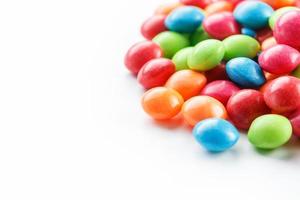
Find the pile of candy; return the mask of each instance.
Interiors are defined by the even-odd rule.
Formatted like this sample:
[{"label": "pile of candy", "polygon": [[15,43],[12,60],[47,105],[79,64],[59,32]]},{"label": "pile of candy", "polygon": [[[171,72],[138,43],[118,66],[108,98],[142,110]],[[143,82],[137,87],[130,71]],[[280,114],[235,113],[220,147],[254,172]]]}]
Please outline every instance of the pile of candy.
[{"label": "pile of candy", "polygon": [[300,137],[300,7],[300,1],[290,0],[180,0],[180,2],[160,7],[156,10],[155,14],[143,23],[140,31],[146,40],[133,45],[128,51],[125,57],[125,65],[132,74],[137,75],[138,82],[147,90],[142,98],[142,105],[145,112],[156,120],[168,120],[178,115],[193,127],[193,134],[197,142],[209,151],[217,152],[226,150],[232,147],[239,139],[239,130],[247,132],[249,141],[257,148],[268,149],[275,149],[287,143],[293,135]]}]

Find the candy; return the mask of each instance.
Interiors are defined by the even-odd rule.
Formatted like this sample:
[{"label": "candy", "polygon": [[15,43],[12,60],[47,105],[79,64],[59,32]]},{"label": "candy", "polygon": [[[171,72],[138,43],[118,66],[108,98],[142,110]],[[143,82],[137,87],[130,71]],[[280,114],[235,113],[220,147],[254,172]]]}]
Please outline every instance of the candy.
[{"label": "candy", "polygon": [[240,58],[235,58],[229,61],[226,65],[226,72],[228,76],[231,80],[237,84],[242,87],[249,88],[257,88],[264,84],[266,80],[264,76],[263,72],[258,64],[254,61],[248,58],[242,57],[238,57]]},{"label": "candy", "polygon": [[253,30],[249,28],[245,28],[245,27],[241,29],[241,33],[244,35],[247,35],[254,38],[256,37],[256,32]]},{"label": "candy", "polygon": [[206,80],[205,76],[201,73],[190,70],[180,70],[182,71],[178,71],[171,76],[166,83],[165,86],[173,89],[180,93],[184,99],[185,100],[186,100],[194,96],[199,95],[201,90],[202,90],[205,85],[207,80]]},{"label": "candy", "polygon": [[234,125],[241,129],[248,129],[254,119],[262,115],[270,113],[271,111],[267,106],[264,100],[263,94],[261,92],[251,89],[244,89],[231,96],[228,102],[226,107],[228,114]]},{"label": "candy", "polygon": [[295,11],[290,11],[282,15],[277,21],[275,25],[274,32],[274,36],[276,40],[279,44],[284,44],[288,45],[297,49],[300,49],[300,11],[294,10]]},{"label": "candy", "polygon": [[185,69],[189,69],[187,62],[187,60],[188,56],[192,53],[193,49],[193,47],[188,47],[184,48],[180,50],[173,56],[172,60],[174,63],[176,67],[176,71]]},{"label": "candy", "polygon": [[232,12],[233,10],[233,4],[231,2],[225,1],[217,1],[205,7],[205,10],[206,16],[209,16],[216,13],[223,12],[227,12],[225,11]]},{"label": "candy", "polygon": [[263,52],[264,51],[269,48],[275,46],[277,43],[274,37],[271,37],[266,39],[262,42],[261,48]]},{"label": "candy", "polygon": [[227,113],[225,108],[222,103],[215,99],[211,97],[207,96],[197,96],[191,98],[183,104],[182,109],[182,111],[183,117],[188,124],[192,126],[196,125],[196,124],[202,120],[210,118],[221,118],[226,119],[227,117]]},{"label": "candy", "polygon": [[243,35],[234,35],[226,38],[223,42],[225,49],[225,54],[224,58],[225,60],[229,60],[233,58],[240,57],[244,57],[253,58],[256,56],[260,49],[260,45],[257,40],[249,36]]},{"label": "candy", "polygon": [[291,6],[295,5],[296,1],[297,0],[261,0],[267,3],[271,6],[276,9],[279,8],[287,6]]},{"label": "candy", "polygon": [[124,60],[125,65],[130,72],[134,74],[137,74],[144,64],[152,59],[161,57],[162,56],[162,52],[159,46],[156,44],[150,41],[144,41],[135,44],[128,50]]},{"label": "candy", "polygon": [[173,62],[171,60],[163,58],[156,58],[158,59],[153,59],[147,62],[141,69],[138,74],[138,80],[141,85],[146,89],[147,89],[159,86],[163,86],[171,75],[175,72],[175,66]]},{"label": "candy", "polygon": [[252,123],[248,132],[248,138],[249,140],[255,147],[265,149],[274,149],[279,147],[285,144],[290,138],[292,134],[292,128],[291,124],[287,118],[279,115],[273,114],[267,114],[269,115],[264,115],[257,118]]},{"label": "candy", "polygon": [[153,42],[157,43],[159,45],[162,50],[163,54],[164,57],[168,58],[172,58],[175,53],[179,51],[179,50],[189,46],[189,41],[186,36],[183,35],[178,33],[169,31],[166,31],[159,34],[155,37],[153,38]]},{"label": "candy", "polygon": [[267,105],[273,110],[279,113],[289,112],[294,110],[298,108],[300,105],[300,80],[294,77],[288,76],[283,76],[273,80],[268,84],[264,90],[264,98]]},{"label": "candy", "polygon": [[206,71],[211,69],[215,67],[219,64],[220,64],[224,56],[224,47],[222,42],[218,40],[213,39],[210,39],[203,41],[198,44],[195,46],[193,51],[188,58],[188,65],[190,69],[192,69],[202,71]]},{"label": "candy", "polygon": [[193,6],[183,6],[181,7],[176,9],[171,12],[167,17],[165,21],[165,24],[168,29],[172,31],[185,33],[189,33],[193,32],[201,25],[204,18],[204,14],[200,11],[200,9]]},{"label": "candy", "polygon": [[204,95],[212,97],[218,100],[225,106],[226,106],[227,102],[231,96],[238,92],[240,90],[236,85],[229,81],[225,80],[216,80],[218,81],[214,81],[206,85],[201,92],[201,95]]},{"label": "candy", "polygon": [[221,63],[211,70],[205,72],[205,75],[207,79],[207,82],[211,82],[217,80],[229,80],[229,79],[227,75],[225,67],[225,63]]},{"label": "candy", "polygon": [[291,7],[284,7],[277,10],[273,13],[269,19],[269,25],[271,29],[274,29],[275,24],[279,17],[286,13],[287,12],[293,10],[300,10],[299,8],[290,6]]},{"label": "candy", "polygon": [[244,1],[237,6],[234,11],[233,14],[236,20],[245,27],[253,29],[259,29],[264,27],[267,26],[269,17],[272,15],[273,11],[272,6],[271,8],[268,4],[258,1]]},{"label": "candy", "polygon": [[295,49],[286,45],[276,45],[272,47],[271,47],[264,51],[259,55],[259,63],[263,70],[264,70],[273,74],[283,75],[292,72],[300,63],[300,53]]},{"label": "candy", "polygon": [[167,29],[164,24],[166,17],[165,15],[155,15],[151,17],[144,22],[141,28],[141,32],[143,36],[147,39],[151,40],[152,39],[157,35],[162,32],[166,31]]},{"label": "candy", "polygon": [[202,26],[198,28],[195,32],[191,34],[190,38],[191,42],[192,45],[194,46],[200,42],[208,39],[211,39],[211,35],[210,37],[207,32],[205,32]]},{"label": "candy", "polygon": [[210,2],[209,1],[211,0],[180,0],[181,3],[185,5],[189,5],[196,6],[201,8],[205,8]]},{"label": "candy", "polygon": [[237,129],[229,122],[225,120],[216,118],[210,118],[212,119],[207,119],[200,122],[194,127],[193,131],[193,135],[197,142],[207,150],[213,152],[219,152],[227,150],[234,146],[237,142],[239,138],[239,133]]},{"label": "candy", "polygon": [[167,15],[175,9],[179,7],[183,6],[183,4],[179,2],[174,2],[176,3],[170,3],[159,6],[155,11],[155,15]]},{"label": "candy", "polygon": [[300,137],[300,109],[297,110],[289,116],[289,119],[292,125],[293,130],[293,134],[298,137]]},{"label": "candy", "polygon": [[165,120],[170,119],[175,116],[180,112],[182,104],[183,104],[183,100],[180,94],[177,92],[175,90],[163,87],[157,87],[151,89],[144,94],[142,98],[142,105],[145,112],[153,118],[159,120]]},{"label": "candy", "polygon": [[233,35],[240,34],[240,27],[233,17],[232,13],[228,12],[222,12],[210,16],[206,18],[205,19],[203,23],[204,30],[212,37],[216,39],[222,40],[229,36]]}]

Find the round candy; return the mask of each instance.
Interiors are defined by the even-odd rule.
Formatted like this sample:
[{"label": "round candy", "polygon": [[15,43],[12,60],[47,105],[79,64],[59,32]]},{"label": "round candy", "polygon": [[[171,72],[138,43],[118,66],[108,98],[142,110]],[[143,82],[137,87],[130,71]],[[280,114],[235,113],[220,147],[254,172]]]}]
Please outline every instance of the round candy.
[{"label": "round candy", "polygon": [[226,72],[225,65],[226,67],[225,63],[221,63],[211,70],[205,72],[205,75],[207,79],[207,82],[211,82],[217,80],[229,80],[229,79]]},{"label": "round candy", "polygon": [[293,128],[293,134],[298,137],[300,137],[300,109],[299,109],[291,115],[289,117],[291,123]]},{"label": "round candy", "polygon": [[255,30],[258,29],[262,28],[268,25],[268,20],[271,15],[272,15],[273,11],[272,7],[267,4],[263,2],[257,1],[245,1],[241,3],[235,8],[233,15],[234,14],[236,20],[245,27],[250,28]]},{"label": "round candy", "polygon": [[272,114],[267,114],[269,115],[264,115],[257,118],[252,123],[248,132],[248,138],[249,140],[255,147],[265,149],[274,149],[279,147],[286,143],[290,138],[292,134],[292,128],[291,124],[287,118],[280,115]]},{"label": "round candy", "polygon": [[229,11],[227,12],[232,12],[233,10],[233,4],[231,2],[225,1],[221,0],[223,1],[218,1],[214,2],[211,4],[205,7],[205,12],[206,16],[209,16],[216,13],[224,12]]},{"label": "round candy", "polygon": [[225,57],[224,55],[225,60],[229,60],[233,58],[240,57],[244,57],[253,58],[256,56],[260,49],[260,45],[257,40],[249,36],[243,35],[232,35],[225,39],[223,42],[225,49]]},{"label": "round candy", "polygon": [[168,29],[172,31],[186,33],[191,33],[193,32],[201,25],[204,18],[204,15],[199,8],[192,6],[184,6],[176,9],[171,12],[168,16],[165,21],[165,24]]},{"label": "round candy", "polygon": [[185,48],[184,48],[180,50],[173,56],[172,60],[174,63],[176,67],[176,71],[185,69],[189,69],[187,62],[187,59],[189,55],[193,52],[193,47],[187,47]]},{"label": "round candy", "polygon": [[231,12],[221,12],[221,13],[217,13],[206,18],[205,19],[203,23],[204,30],[211,36],[216,39],[222,40],[232,35],[240,34],[240,28],[238,24],[235,20]]},{"label": "round candy", "polygon": [[212,119],[207,119],[200,122],[195,126],[193,130],[193,134],[197,142],[207,150],[213,152],[219,152],[224,151],[229,149],[236,144],[239,138],[239,133],[237,129],[229,122],[225,120],[216,118],[210,118]]},{"label": "round candy", "polygon": [[296,109],[300,106],[300,80],[294,77],[288,76],[283,76],[273,80],[268,84],[267,85],[264,90],[264,98],[266,103],[270,108],[278,113],[290,112]]},{"label": "round candy", "polygon": [[238,92],[240,90],[236,85],[229,81],[225,80],[216,80],[218,81],[214,81],[206,85],[201,92],[201,96],[202,95],[210,96],[218,100],[225,106],[226,106],[227,102],[231,96]]},{"label": "round candy", "polygon": [[258,64],[254,61],[248,58],[242,57],[238,57],[240,58],[235,58],[229,61],[226,65],[226,71],[229,78],[234,82],[240,86],[247,88],[257,88],[264,84],[266,80],[264,76],[263,72]]},{"label": "round candy", "polygon": [[162,120],[170,119],[179,113],[181,109],[182,103],[183,105],[183,100],[180,94],[174,90],[168,88],[162,87],[157,87],[151,89],[144,94],[142,98],[142,105],[145,112],[153,118],[155,119]]},{"label": "round candy", "polygon": [[261,47],[262,51],[264,51],[269,48],[275,46],[277,43],[274,37],[271,37],[266,39],[262,42]]},{"label": "round candy", "polygon": [[174,32],[168,31],[166,31],[159,34],[155,37],[154,36],[153,41],[159,45],[162,50],[163,54],[164,57],[168,58],[172,58],[175,53],[179,51],[179,50],[189,46],[189,40],[184,35]]},{"label": "round candy", "polygon": [[202,26],[200,27],[193,33],[192,33],[190,38],[191,42],[191,43],[193,46],[197,44],[202,41],[209,39],[211,39],[211,35],[210,37],[206,31],[204,31],[204,30]]},{"label": "round candy", "polygon": [[175,90],[181,94],[184,99],[185,100],[186,100],[192,97],[200,94],[200,92],[205,85],[206,84],[206,80],[205,76],[201,73],[190,70],[180,70],[182,71],[178,71],[171,76],[166,83],[165,87],[171,88]]},{"label": "round candy", "polygon": [[175,67],[174,63],[170,60],[165,58],[158,58],[149,61],[142,67],[138,74],[138,80],[141,85],[146,89],[147,89],[159,86],[163,86],[171,75],[175,72]]},{"label": "round candy", "polygon": [[268,27],[261,29],[256,31],[256,40],[261,43],[262,42],[266,39],[273,36],[273,31]]},{"label": "round candy", "polygon": [[222,103],[215,99],[211,97],[207,96],[195,96],[197,97],[193,97],[184,103],[182,109],[182,113],[185,120],[189,125],[193,126],[197,124],[199,122],[205,119],[217,117],[215,118],[221,118],[226,119],[227,117],[227,113],[225,108]]},{"label": "round candy", "polygon": [[144,64],[150,60],[156,58],[158,58],[162,56],[162,52],[159,46],[156,44],[150,41],[145,41],[134,44],[129,50],[128,50],[124,60],[125,65],[130,72],[134,74],[137,74]]},{"label": "round candy", "polygon": [[205,8],[210,2],[210,0],[180,0],[181,3],[185,5],[189,5],[196,6],[201,8]]},{"label": "round candy", "polygon": [[189,55],[188,60],[188,66],[192,69],[202,71],[206,71],[211,69],[215,67],[219,64],[220,64],[224,56],[224,47],[222,42],[218,40],[213,39],[210,39],[203,41],[196,45],[194,48],[193,52]]},{"label": "round candy", "polygon": [[260,92],[255,90],[249,89],[244,89],[231,96],[227,104],[227,111],[229,116],[232,121],[238,128],[243,129],[248,129],[254,119],[262,115],[270,113],[271,111],[267,106],[264,100],[263,94]]},{"label": "round candy", "polygon": [[256,37],[256,32],[253,30],[249,28],[245,28],[245,27],[241,29],[241,33],[244,35],[247,35],[254,38]]},{"label": "round candy", "polygon": [[294,10],[295,11],[290,11],[282,15],[277,21],[275,25],[274,32],[274,36],[276,40],[279,44],[284,44],[288,45],[297,49],[300,49],[300,11]]},{"label": "round candy", "polygon": [[166,18],[166,16],[164,15],[155,15],[151,17],[144,22],[141,28],[141,32],[143,36],[147,39],[151,40],[153,38],[158,34],[162,32],[167,30],[167,28],[165,26],[164,22]]},{"label": "round candy", "polygon": [[300,53],[295,49],[289,46],[285,45],[276,45],[272,47],[271,47],[264,51],[259,55],[259,63],[263,70],[264,70],[273,74],[283,75],[292,72],[300,63]]},{"label": "round candy", "polygon": [[155,15],[167,15],[173,11],[175,9],[179,7],[183,6],[183,4],[179,2],[174,2],[176,3],[169,3],[159,6],[155,11]]},{"label": "round candy", "polygon": [[291,6],[295,5],[296,1],[297,0],[261,0],[267,3],[271,6],[276,9],[287,6]]},{"label": "round candy", "polygon": [[275,24],[278,18],[287,12],[293,10],[300,10],[300,8],[290,6],[288,7],[284,7],[277,10],[273,13],[269,19],[269,25],[271,29],[274,29]]}]

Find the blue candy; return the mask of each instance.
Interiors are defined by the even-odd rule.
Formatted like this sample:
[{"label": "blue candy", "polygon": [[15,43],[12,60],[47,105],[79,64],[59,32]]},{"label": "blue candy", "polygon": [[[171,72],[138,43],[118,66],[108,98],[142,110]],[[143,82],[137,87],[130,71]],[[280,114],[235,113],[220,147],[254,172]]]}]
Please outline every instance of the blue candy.
[{"label": "blue candy", "polygon": [[203,147],[209,151],[213,152],[217,152],[224,151],[230,148],[234,145],[235,145],[239,138],[239,133],[237,129],[229,122],[223,119],[217,118],[209,118],[211,119],[206,119],[200,122],[195,126],[193,130],[193,134],[197,142],[201,144]]},{"label": "blue candy", "polygon": [[250,28],[255,30],[258,29],[265,27],[268,25],[268,20],[274,11],[273,11],[272,7],[267,4],[263,2],[257,1],[244,1],[237,6],[234,11],[233,14],[236,20],[245,27]]},{"label": "blue candy", "polygon": [[253,30],[249,28],[245,28],[245,27],[241,29],[241,33],[245,35],[247,35],[254,38],[256,37],[256,32]]},{"label": "blue candy", "polygon": [[192,6],[185,6],[176,9],[169,14],[165,21],[165,24],[168,29],[172,31],[184,33],[191,33],[195,31],[201,25],[204,18],[204,14],[201,12],[199,8]]},{"label": "blue candy", "polygon": [[262,70],[260,66],[254,61],[248,58],[244,57],[240,57],[232,59],[226,64],[226,72],[229,78],[234,82],[240,86],[246,88],[257,88],[264,84],[266,81]]}]

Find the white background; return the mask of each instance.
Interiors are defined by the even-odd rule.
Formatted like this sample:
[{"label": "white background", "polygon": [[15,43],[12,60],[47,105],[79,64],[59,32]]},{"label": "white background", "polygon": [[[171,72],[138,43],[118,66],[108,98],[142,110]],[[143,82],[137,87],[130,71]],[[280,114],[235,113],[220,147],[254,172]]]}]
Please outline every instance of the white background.
[{"label": "white background", "polygon": [[156,6],[164,2],[160,0],[40,0],[0,0],[0,200],[7,200],[70,200],[110,200],[114,199],[147,200],[217,199],[244,200],[276,199],[299,200],[300,168],[300,141],[295,141],[281,149],[271,152],[259,152],[252,148],[244,134],[233,150],[220,154],[208,154],[193,139],[188,128],[174,124],[155,123],[144,114],[140,106],[140,97],[143,91],[136,81],[123,66],[123,56],[130,45],[143,39],[139,33],[140,24],[151,15]]}]

